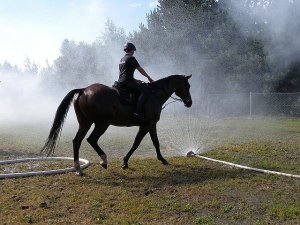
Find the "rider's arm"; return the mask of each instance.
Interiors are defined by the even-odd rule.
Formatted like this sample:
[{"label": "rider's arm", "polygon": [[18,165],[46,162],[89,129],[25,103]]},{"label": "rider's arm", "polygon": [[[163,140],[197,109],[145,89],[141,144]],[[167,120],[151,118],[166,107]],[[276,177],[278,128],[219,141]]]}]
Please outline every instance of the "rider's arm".
[{"label": "rider's arm", "polygon": [[137,67],[137,70],[144,76],[150,81],[148,82],[153,82],[153,80],[151,78],[141,66]]}]

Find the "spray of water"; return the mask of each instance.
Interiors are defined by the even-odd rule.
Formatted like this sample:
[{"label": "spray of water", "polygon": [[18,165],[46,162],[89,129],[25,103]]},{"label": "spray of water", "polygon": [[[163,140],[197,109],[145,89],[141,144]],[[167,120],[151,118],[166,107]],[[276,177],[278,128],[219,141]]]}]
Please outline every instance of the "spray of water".
[{"label": "spray of water", "polygon": [[40,76],[36,76],[15,74],[1,74],[0,92],[1,100],[0,120],[0,124],[15,123],[17,124],[32,123],[38,124],[46,120],[50,119],[54,112],[54,106],[58,103],[54,96],[49,95],[47,91],[49,87],[44,86],[42,80]]},{"label": "spray of water", "polygon": [[[167,143],[166,148],[169,154],[176,155],[186,155],[187,152],[192,151],[196,153],[203,153],[213,149],[219,145],[223,142],[222,136],[224,136],[224,126],[217,118],[201,115],[197,106],[197,102],[195,105],[188,109],[184,109],[183,105],[179,106],[174,104],[170,106],[167,112],[163,112],[163,116],[162,121],[159,126],[160,132],[163,135],[165,143]],[[230,136],[228,134],[227,138]]]}]

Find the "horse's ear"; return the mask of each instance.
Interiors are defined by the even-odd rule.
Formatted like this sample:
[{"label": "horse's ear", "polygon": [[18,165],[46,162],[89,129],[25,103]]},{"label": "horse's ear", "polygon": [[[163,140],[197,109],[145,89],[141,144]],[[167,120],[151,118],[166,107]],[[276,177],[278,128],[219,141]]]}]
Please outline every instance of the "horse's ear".
[{"label": "horse's ear", "polygon": [[188,79],[190,79],[192,76],[192,74],[191,74],[187,76],[184,76]]}]

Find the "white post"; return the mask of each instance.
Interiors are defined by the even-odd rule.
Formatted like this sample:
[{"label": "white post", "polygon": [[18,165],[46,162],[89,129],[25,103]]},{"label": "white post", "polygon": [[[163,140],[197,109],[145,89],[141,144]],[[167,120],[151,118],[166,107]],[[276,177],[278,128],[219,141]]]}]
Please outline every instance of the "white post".
[{"label": "white post", "polygon": [[249,97],[249,108],[250,118],[252,118],[252,92],[250,92]]}]

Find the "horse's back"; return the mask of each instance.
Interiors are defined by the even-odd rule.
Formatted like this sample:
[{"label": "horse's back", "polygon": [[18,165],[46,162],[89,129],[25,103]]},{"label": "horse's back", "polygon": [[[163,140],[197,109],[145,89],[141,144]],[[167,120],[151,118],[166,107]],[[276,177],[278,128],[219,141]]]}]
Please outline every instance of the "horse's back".
[{"label": "horse's back", "polygon": [[116,89],[103,84],[96,83],[89,86],[83,89],[83,94],[79,98],[75,99],[74,105],[77,117],[84,115],[85,118],[89,118],[90,122],[107,122],[111,124],[120,124],[117,122],[113,122],[120,120],[118,119],[128,120],[132,112],[132,106],[127,106],[123,105],[120,101],[120,97]]},{"label": "horse's back", "polygon": [[91,85],[90,85],[85,88],[84,87],[84,91],[85,95],[92,96],[97,96],[102,95],[107,93],[111,93],[111,94],[116,91],[113,88],[103,84],[99,83],[95,83]]},{"label": "horse's back", "polygon": [[87,118],[88,118],[93,121],[97,117],[96,114],[107,114],[106,111],[111,111],[111,104],[110,104],[115,97],[114,90],[111,88],[103,84],[99,84],[97,83],[89,86],[83,89],[83,93],[74,101],[74,105],[77,116],[80,114],[79,111]]}]

